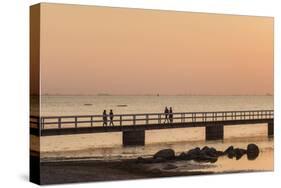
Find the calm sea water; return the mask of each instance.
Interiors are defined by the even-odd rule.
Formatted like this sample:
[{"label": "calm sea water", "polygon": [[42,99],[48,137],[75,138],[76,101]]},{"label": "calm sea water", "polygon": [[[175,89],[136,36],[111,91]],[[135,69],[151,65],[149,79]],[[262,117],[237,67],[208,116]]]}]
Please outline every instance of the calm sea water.
[{"label": "calm sea water", "polygon": [[[222,150],[231,145],[238,147],[244,148],[250,143],[257,143],[261,149],[261,153],[258,159],[254,161],[249,161],[244,157],[238,161],[232,160],[225,158],[220,158],[215,164],[211,166],[211,170],[219,172],[224,171],[247,170],[273,170],[273,139],[267,139],[267,126],[263,124],[252,126],[229,126],[225,127],[225,141],[206,142],[204,128],[195,128],[146,131],[146,147],[134,147],[126,148],[122,147],[122,133],[107,133],[41,137],[40,139],[42,156],[43,160],[79,159],[87,157],[97,159],[111,159],[134,158],[140,156],[148,156],[152,155],[157,151],[164,148],[172,148],[178,153],[185,151],[197,146],[202,147],[206,145],[215,147]],[[102,114],[103,110],[113,109],[114,113],[118,114],[139,113],[154,113],[163,112],[165,106],[173,107],[174,112],[212,111],[253,110],[269,110],[273,109],[273,96],[43,96],[41,99],[41,115],[45,116],[70,115],[79,115]],[[120,105],[127,105],[124,107],[117,107]],[[184,167],[178,169],[184,170]]]},{"label": "calm sea water", "polygon": [[[108,110],[113,109],[114,113],[118,114],[133,113],[160,113],[164,111],[165,106],[173,107],[174,112],[215,111],[224,110],[222,111],[233,110],[262,110],[273,109],[273,96],[45,96],[41,98],[42,104],[41,111],[41,115],[79,115],[98,114],[102,114],[104,109]],[[125,107],[118,107],[118,105],[128,105]],[[83,104],[93,104],[90,106]]]}]

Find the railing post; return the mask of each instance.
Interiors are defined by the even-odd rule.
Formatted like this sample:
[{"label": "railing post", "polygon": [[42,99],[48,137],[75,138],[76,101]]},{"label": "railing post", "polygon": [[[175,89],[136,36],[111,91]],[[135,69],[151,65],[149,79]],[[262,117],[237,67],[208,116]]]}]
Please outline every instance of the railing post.
[{"label": "railing post", "polygon": [[58,127],[61,128],[61,117],[59,117],[58,120]]},{"label": "railing post", "polygon": [[146,124],[149,124],[149,116],[150,115],[146,114]]},{"label": "railing post", "polygon": [[203,122],[205,122],[206,116],[206,115],[207,114],[203,113],[202,112]]},{"label": "railing post", "polygon": [[91,116],[91,128],[93,125],[93,116]]},{"label": "railing post", "polygon": [[158,114],[158,124],[161,124],[161,114]]},{"label": "railing post", "polygon": [[[42,116],[41,121],[41,129],[44,129],[44,118]],[[38,124],[40,125],[40,118]],[[38,127],[39,127],[39,126],[38,125]]]},{"label": "railing post", "polygon": [[75,117],[75,128],[77,128],[77,117]]},{"label": "railing post", "polygon": [[120,126],[122,126],[122,115],[120,115]]},{"label": "railing post", "polygon": [[133,115],[133,125],[137,124],[136,123],[136,117],[137,116]]}]

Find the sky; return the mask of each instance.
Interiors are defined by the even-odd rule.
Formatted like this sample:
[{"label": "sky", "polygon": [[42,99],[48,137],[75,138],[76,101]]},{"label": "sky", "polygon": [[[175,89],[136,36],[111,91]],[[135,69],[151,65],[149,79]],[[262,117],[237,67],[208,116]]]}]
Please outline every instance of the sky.
[{"label": "sky", "polygon": [[104,93],[115,95],[250,95],[262,95],[273,92],[273,26],[274,22],[273,18],[265,17],[226,15],[169,11],[85,6],[54,4],[47,4],[41,4],[40,47],[41,94],[58,95],[94,95]]}]

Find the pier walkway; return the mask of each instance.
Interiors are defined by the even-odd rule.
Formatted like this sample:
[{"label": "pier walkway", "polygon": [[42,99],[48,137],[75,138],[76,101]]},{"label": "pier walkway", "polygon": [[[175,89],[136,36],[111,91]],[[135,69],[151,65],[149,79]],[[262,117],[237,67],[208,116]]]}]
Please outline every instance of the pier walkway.
[{"label": "pier walkway", "polygon": [[206,140],[216,140],[224,138],[224,126],[233,125],[241,125],[246,124],[250,126],[263,123],[268,124],[268,136],[271,137],[274,133],[274,110],[256,110],[254,111],[227,111],[205,112],[189,112],[173,113],[173,117],[166,119],[166,114],[162,113],[132,114],[115,114],[112,122],[115,125],[109,125],[110,121],[109,115],[107,119],[107,126],[104,126],[103,115],[91,115],[69,116],[45,116],[47,117],[30,116],[30,134],[40,136],[66,135],[73,134],[82,134],[110,132],[123,132],[123,145],[144,145],[145,137],[145,131],[148,130],[167,129],[178,128],[205,127]]}]

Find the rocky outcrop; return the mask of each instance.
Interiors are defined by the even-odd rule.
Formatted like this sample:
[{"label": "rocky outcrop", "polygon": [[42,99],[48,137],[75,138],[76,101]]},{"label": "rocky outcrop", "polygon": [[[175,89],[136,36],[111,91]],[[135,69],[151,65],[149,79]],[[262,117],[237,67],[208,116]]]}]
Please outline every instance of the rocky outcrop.
[{"label": "rocky outcrop", "polygon": [[232,146],[228,147],[223,153],[223,155],[227,155],[227,157],[231,159],[236,158],[236,160],[239,160],[245,153],[246,155],[246,150],[244,149],[239,148],[235,148]]},{"label": "rocky outcrop", "polygon": [[153,158],[149,158],[143,159],[145,158],[139,157],[136,162],[143,163],[156,163],[169,161],[174,160],[193,160],[197,162],[208,162],[213,163],[217,161],[220,156],[226,156],[231,159],[235,158],[237,160],[241,159],[243,155],[247,154],[247,158],[250,160],[253,160],[257,158],[259,154],[259,149],[257,145],[253,144],[249,144],[246,151],[246,149],[236,148],[234,146],[230,146],[224,151],[219,151],[212,147],[210,147],[206,146],[201,149],[198,147],[189,150],[185,152],[180,153],[177,157],[175,154],[175,151],[171,149],[165,149],[161,150],[154,154]]}]

